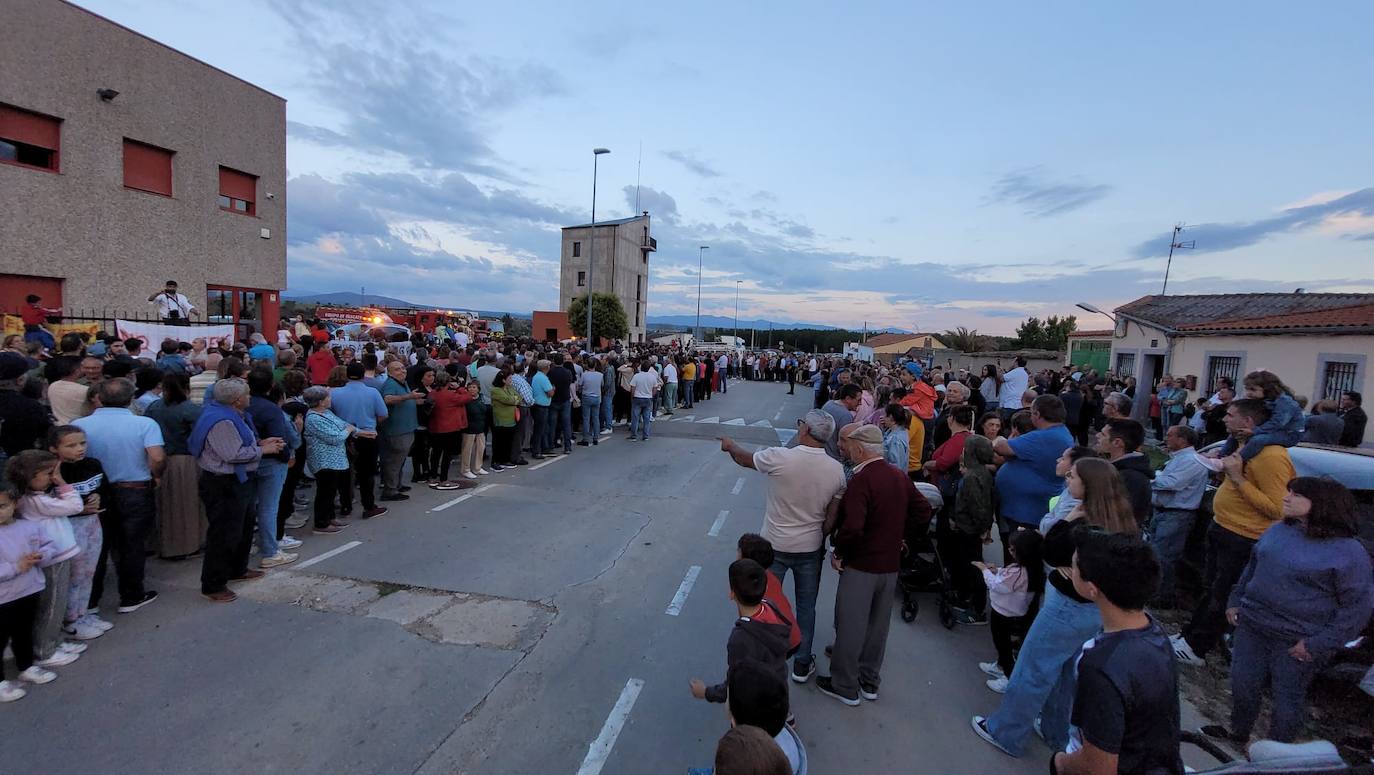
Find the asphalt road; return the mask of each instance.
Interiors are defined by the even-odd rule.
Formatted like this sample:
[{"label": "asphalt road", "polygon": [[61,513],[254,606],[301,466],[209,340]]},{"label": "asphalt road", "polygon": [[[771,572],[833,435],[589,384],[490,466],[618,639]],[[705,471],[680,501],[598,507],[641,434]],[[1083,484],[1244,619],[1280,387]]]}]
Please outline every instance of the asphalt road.
[{"label": "asphalt road", "polygon": [[[3,771],[146,773],[260,772],[265,773],[661,773],[710,764],[716,740],[727,726],[725,708],[691,698],[688,679],[720,680],[724,673],[724,644],[734,618],[725,580],[737,536],[761,525],[765,477],[734,465],[714,440],[723,432],[749,445],[780,444],[812,401],[805,388],[788,398],[785,385],[742,382],[693,411],[655,421],[649,443],[627,442],[626,430],[550,463],[486,476],[480,490],[438,493],[419,486],[387,515],[326,538],[302,534],[302,561],[237,588],[244,597],[230,605],[212,605],[197,595],[198,561],[149,561],[150,586],[162,592],[158,602],[132,615],[103,614],[118,625],[51,684],[32,688],[27,699],[0,708],[6,733]],[[961,773],[1043,773],[1047,749],[1014,761],[974,738],[967,719],[998,705],[975,664],[994,654],[986,627],[943,629],[928,602],[913,625],[894,617],[879,701],[850,709],[806,686],[792,685],[792,704],[814,773],[898,771]],[[828,642],[836,574],[826,570],[818,613],[817,652]]]}]

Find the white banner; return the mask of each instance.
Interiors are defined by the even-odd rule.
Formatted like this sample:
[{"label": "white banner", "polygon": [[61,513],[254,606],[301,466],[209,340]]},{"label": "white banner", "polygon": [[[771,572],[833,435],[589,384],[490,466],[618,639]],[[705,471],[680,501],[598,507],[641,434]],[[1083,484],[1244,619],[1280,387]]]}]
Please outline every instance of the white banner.
[{"label": "white banner", "polygon": [[201,326],[186,326],[168,325],[122,320],[116,320],[116,331],[120,339],[136,338],[143,341],[145,351],[156,353],[164,340],[169,339],[180,342],[201,338],[205,339],[208,347],[213,348],[222,340],[232,343],[234,339],[234,328],[233,324]]}]

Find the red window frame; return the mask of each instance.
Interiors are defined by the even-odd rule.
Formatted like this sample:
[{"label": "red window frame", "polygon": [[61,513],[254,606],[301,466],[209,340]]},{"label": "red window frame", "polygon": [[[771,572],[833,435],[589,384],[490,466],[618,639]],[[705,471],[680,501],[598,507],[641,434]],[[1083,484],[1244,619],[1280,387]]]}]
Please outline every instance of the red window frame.
[{"label": "red window frame", "polygon": [[258,176],[253,175],[221,165],[219,169],[219,205],[221,210],[241,215],[256,216],[256,189]]},{"label": "red window frame", "polygon": [[174,151],[125,137],[123,141],[123,180],[124,188],[172,198],[173,194],[173,163]]},{"label": "red window frame", "polygon": [[62,119],[0,102],[0,140],[12,145],[24,145],[51,152],[51,166],[42,166],[14,160],[0,159],[1,164],[56,173],[60,173],[60,144]]}]

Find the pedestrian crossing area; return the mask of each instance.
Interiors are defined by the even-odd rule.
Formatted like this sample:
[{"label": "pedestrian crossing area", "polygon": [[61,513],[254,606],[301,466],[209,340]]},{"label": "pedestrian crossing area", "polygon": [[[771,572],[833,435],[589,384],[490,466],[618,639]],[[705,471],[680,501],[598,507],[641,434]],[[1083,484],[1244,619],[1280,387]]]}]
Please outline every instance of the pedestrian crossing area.
[{"label": "pedestrian crossing area", "polygon": [[775,432],[780,444],[787,444],[797,432],[793,429],[775,427],[769,419],[762,419],[751,421],[742,417],[724,419],[720,416],[700,416],[693,414],[679,415],[668,418],[660,417],[656,420],[660,422],[666,421],[672,423],[690,423],[696,425],[714,425],[771,429]]}]

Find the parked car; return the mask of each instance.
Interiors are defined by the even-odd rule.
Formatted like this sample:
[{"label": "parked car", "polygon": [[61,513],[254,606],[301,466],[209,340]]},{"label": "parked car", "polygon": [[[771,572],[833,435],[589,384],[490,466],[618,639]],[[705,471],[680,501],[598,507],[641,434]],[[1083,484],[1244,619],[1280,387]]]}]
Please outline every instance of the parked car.
[{"label": "parked car", "polygon": [[409,341],[412,334],[410,328],[392,323],[385,323],[376,325],[367,323],[352,323],[337,327],[333,332],[335,338],[341,338],[354,341],[403,342]]}]

